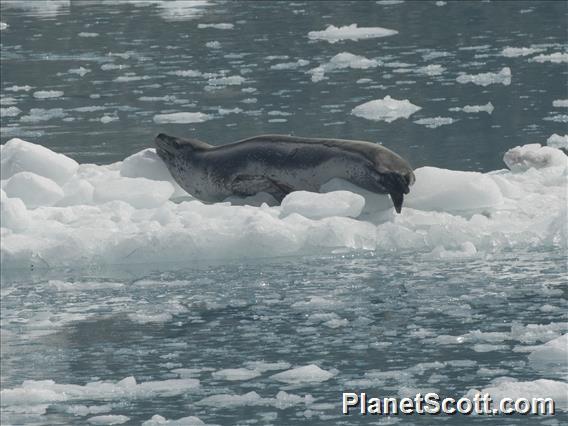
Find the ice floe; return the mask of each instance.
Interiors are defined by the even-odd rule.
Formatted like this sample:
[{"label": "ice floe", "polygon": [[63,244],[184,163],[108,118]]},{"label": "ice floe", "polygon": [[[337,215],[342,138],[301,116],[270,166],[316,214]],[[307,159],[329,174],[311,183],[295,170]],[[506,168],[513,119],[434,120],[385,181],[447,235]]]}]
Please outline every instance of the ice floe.
[{"label": "ice floe", "polygon": [[527,56],[544,51],[544,48],[536,47],[505,47],[502,51],[502,55],[506,57],[518,57]]},{"label": "ice floe", "polygon": [[555,148],[561,149],[568,150],[568,135],[564,135],[562,136],[557,134],[553,134],[546,141],[548,146]]},{"label": "ice floe", "polygon": [[234,28],[234,24],[230,23],[226,23],[206,24],[200,24],[202,23],[198,24],[198,28],[201,29],[211,28],[225,30],[229,30]]},{"label": "ice floe", "polygon": [[448,109],[451,111],[462,111],[466,113],[473,113],[486,112],[491,115],[494,110],[494,107],[492,103],[488,102],[487,104],[483,105],[466,105],[463,107],[455,107]]},{"label": "ice floe", "polygon": [[329,62],[321,65],[308,71],[311,76],[312,81],[317,82],[324,79],[326,73],[337,69],[344,69],[348,68],[355,69],[364,69],[375,68],[381,64],[376,60],[357,55],[352,54],[348,52],[342,52],[331,58]]},{"label": "ice floe", "polygon": [[198,112],[178,112],[176,113],[158,114],[154,115],[153,119],[155,123],[160,124],[178,123],[179,124],[198,123],[206,121],[212,118],[209,114]]},{"label": "ice floe", "polygon": [[568,53],[564,53],[556,52],[557,53],[547,54],[543,54],[533,57],[529,59],[531,62],[537,62],[542,63],[546,62],[557,63],[567,63],[568,61]]},{"label": "ice floe", "polygon": [[272,379],[289,384],[317,383],[326,381],[333,377],[334,373],[322,369],[316,365],[311,364],[304,366],[295,368],[270,376]]},{"label": "ice floe", "polygon": [[422,108],[413,104],[408,99],[402,100],[393,99],[388,95],[381,99],[373,100],[357,106],[351,112],[353,115],[375,121],[385,121],[388,123],[400,118],[407,118]]},{"label": "ice floe", "polygon": [[312,31],[308,33],[308,37],[313,40],[325,40],[332,44],[344,40],[352,40],[354,41],[362,39],[379,38],[398,34],[398,31],[380,27],[360,27],[356,24],[352,24],[347,26],[337,27],[330,24],[325,30],[319,31]]},{"label": "ice floe", "polygon": [[453,124],[456,120],[450,117],[445,117],[437,116],[439,117],[425,118],[419,119],[414,121],[414,123],[422,125],[429,128],[436,128],[441,126]]},{"label": "ice floe", "polygon": [[127,416],[121,415],[101,415],[88,418],[87,421],[89,424],[98,425],[114,425],[121,424],[125,423],[131,419]]},{"label": "ice floe", "polygon": [[177,419],[166,419],[165,417],[156,414],[150,419],[143,422],[141,426],[159,426],[163,425],[172,426],[202,426],[206,424],[203,421],[197,417],[193,416],[190,416]]},{"label": "ice floe", "polygon": [[[562,225],[566,215],[567,157],[563,152],[550,146],[530,145],[513,148],[503,158],[510,169],[486,173],[455,171],[424,166],[415,170],[416,182],[406,197],[402,215],[395,215],[388,196],[370,193],[344,181],[334,180],[320,188],[324,193],[295,192],[288,195],[280,206],[257,205],[268,200],[259,196],[257,200],[227,202],[208,205],[193,199],[177,186],[154,150],[149,148],[111,165],[77,164],[74,160],[43,147],[14,138],[2,146],[2,267],[24,267],[38,257],[46,267],[87,264],[95,259],[102,264],[177,261],[206,258],[263,257],[337,250],[423,250],[441,258],[476,256],[479,252],[500,250],[512,246],[537,246],[562,247],[566,244],[566,228]],[[135,321],[155,321],[156,318],[131,317]],[[343,325],[341,317],[329,325]],[[144,312],[151,316],[160,312]]]},{"label": "ice floe", "polygon": [[568,99],[559,99],[553,101],[553,107],[562,108],[560,107],[564,108],[564,107],[568,108]]},{"label": "ice floe", "polygon": [[37,91],[33,93],[33,96],[38,99],[58,98],[64,95],[64,91],[50,90],[43,90],[41,91]]},{"label": "ice floe", "polygon": [[511,81],[511,72],[510,68],[506,67],[495,73],[484,73],[472,75],[462,74],[457,77],[456,81],[463,84],[471,83],[485,87],[492,84],[497,84],[510,85]]}]

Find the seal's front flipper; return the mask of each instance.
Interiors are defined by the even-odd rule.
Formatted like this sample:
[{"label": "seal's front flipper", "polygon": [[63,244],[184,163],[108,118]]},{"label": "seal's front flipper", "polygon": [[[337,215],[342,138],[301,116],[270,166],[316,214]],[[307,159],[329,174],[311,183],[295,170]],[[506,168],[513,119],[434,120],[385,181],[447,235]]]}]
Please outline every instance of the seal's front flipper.
[{"label": "seal's front flipper", "polygon": [[230,182],[230,187],[236,196],[251,196],[260,192],[264,192],[269,194],[275,198],[279,203],[293,189],[289,186],[274,180],[265,176],[257,175],[239,175]]},{"label": "seal's front flipper", "polygon": [[403,203],[404,196],[402,193],[398,192],[390,192],[390,197],[393,203],[395,209],[397,213],[401,213],[401,211]]}]

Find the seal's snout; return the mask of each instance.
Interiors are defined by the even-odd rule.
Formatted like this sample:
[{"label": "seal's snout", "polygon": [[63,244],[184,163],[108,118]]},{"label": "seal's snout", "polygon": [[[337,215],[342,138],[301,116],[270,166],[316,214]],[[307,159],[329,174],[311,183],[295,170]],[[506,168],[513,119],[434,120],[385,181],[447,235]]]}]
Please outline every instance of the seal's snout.
[{"label": "seal's snout", "polygon": [[163,133],[159,133],[156,137],[154,141],[155,145],[156,145],[158,154],[166,152],[171,154],[175,154],[179,148],[179,144],[177,138],[167,135]]}]

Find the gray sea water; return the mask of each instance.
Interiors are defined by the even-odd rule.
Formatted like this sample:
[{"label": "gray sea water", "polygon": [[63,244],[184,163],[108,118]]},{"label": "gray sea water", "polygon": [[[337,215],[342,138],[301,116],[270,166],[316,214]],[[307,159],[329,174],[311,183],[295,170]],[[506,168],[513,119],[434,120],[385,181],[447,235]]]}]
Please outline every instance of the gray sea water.
[{"label": "gray sea water", "polygon": [[[86,424],[90,417],[109,414],[134,425],[159,415],[171,420],[195,415],[208,424],[416,424],[449,423],[566,424],[568,418],[562,409],[553,417],[378,416],[341,415],[341,391],[361,391],[380,396],[404,396],[429,391],[460,398],[470,390],[486,388],[501,376],[523,381],[566,379],[567,370],[530,362],[526,349],[566,333],[566,253],[554,248],[503,250],[471,259],[435,260],[420,252],[330,254],[262,260],[172,263],[56,270],[2,270],[1,307],[2,333],[1,390],[28,389],[28,393],[3,395],[2,424]],[[487,171],[503,168],[502,154],[511,147],[535,142],[544,144],[551,134],[567,134],[567,108],[553,106],[553,100],[568,99],[567,62],[533,61],[527,56],[504,56],[505,47],[531,47],[538,54],[566,53],[568,5],[565,1],[417,2],[29,1],[1,2],[1,58],[2,144],[14,136],[44,145],[84,163],[108,164],[148,147],[157,132],[193,136],[218,145],[265,132],[378,141],[401,154],[416,167],[428,165],[458,170]],[[423,107],[407,119],[374,122],[350,114],[354,106],[388,95]],[[383,27],[398,30],[397,36],[332,43],[310,40],[307,33],[356,23],[361,27]],[[380,67],[328,70],[325,80],[314,82],[309,72],[342,51],[378,60]],[[331,375],[323,380],[287,383],[271,376],[291,367],[315,365]],[[511,68],[511,84],[474,85],[455,81],[460,74],[496,73],[505,67]],[[210,115],[207,121],[185,124],[157,124],[155,115],[196,111]],[[453,123],[431,129],[415,121],[441,116],[453,118]],[[450,108],[492,103],[494,112],[470,114]],[[427,75],[419,70],[431,64],[444,67],[440,75]],[[139,387],[116,384],[133,375]],[[54,97],[42,98],[41,90],[64,92]],[[230,30],[206,24],[232,23]]]}]

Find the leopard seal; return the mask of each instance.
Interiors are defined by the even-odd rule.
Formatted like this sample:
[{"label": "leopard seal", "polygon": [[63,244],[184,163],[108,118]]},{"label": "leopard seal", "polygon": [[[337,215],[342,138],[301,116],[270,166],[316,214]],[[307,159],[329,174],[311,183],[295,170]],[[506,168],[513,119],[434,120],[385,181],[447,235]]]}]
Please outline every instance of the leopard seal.
[{"label": "leopard seal", "polygon": [[397,214],[401,212],[404,197],[415,180],[413,170],[407,161],[392,151],[378,144],[355,140],[311,138],[272,134],[262,135],[219,146],[213,146],[197,139],[173,137],[162,133],[155,138],[157,153],[166,165],[175,181],[188,193],[205,202],[220,202],[231,196],[247,197],[262,192],[270,194],[279,202],[290,192],[301,190],[318,192],[321,186],[333,178],[343,179],[372,192],[390,195]]}]

